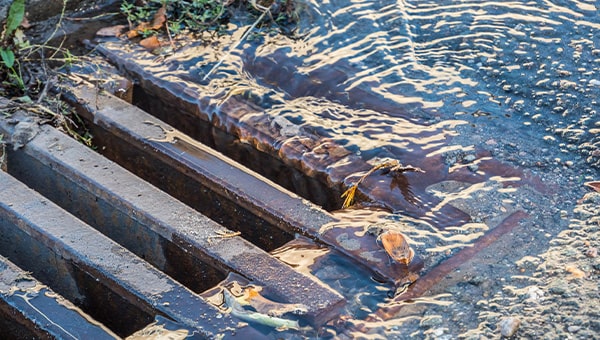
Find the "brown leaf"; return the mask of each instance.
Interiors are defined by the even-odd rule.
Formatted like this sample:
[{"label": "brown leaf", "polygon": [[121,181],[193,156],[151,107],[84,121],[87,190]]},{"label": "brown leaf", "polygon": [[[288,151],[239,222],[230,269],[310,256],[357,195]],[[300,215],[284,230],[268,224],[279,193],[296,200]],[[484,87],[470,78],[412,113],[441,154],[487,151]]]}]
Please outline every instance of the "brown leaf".
[{"label": "brown leaf", "polygon": [[32,26],[27,17],[28,16],[24,16],[22,21],[20,25],[20,27],[25,28],[23,29],[27,29],[31,27]]},{"label": "brown leaf", "polygon": [[584,183],[584,185],[592,189],[597,192],[600,192],[600,181],[590,181],[592,182],[588,182]]},{"label": "brown leaf", "polygon": [[571,274],[572,275],[568,278],[571,279],[581,279],[586,277],[587,276],[585,272],[578,268],[574,265],[567,265],[565,269],[565,270]]},{"label": "brown leaf", "polygon": [[129,30],[126,34],[126,36],[130,39],[134,38],[141,35],[141,32],[143,32],[149,29],[149,27],[148,23],[144,22],[143,22],[133,29]]},{"label": "brown leaf", "polygon": [[116,25],[114,26],[106,27],[99,29],[96,33],[97,36],[110,37],[116,37],[120,36],[127,26],[128,25]]},{"label": "brown leaf", "polygon": [[389,230],[380,235],[378,238],[385,250],[391,258],[400,263],[408,265],[412,260],[414,256],[414,251],[410,247],[404,236],[398,232]]},{"label": "brown leaf", "polygon": [[166,14],[166,9],[163,5],[157,12],[154,16],[152,23],[144,22],[141,23],[136,27],[127,32],[126,34],[129,39],[131,39],[141,35],[141,32],[152,30],[159,30],[165,23],[167,19]]},{"label": "brown leaf", "polygon": [[151,28],[157,30],[161,28],[166,21],[167,20],[166,13],[166,9],[163,5],[157,12],[154,16]]},{"label": "brown leaf", "polygon": [[152,51],[161,47],[161,43],[160,42],[156,36],[152,36],[139,41],[140,45],[149,51]]}]

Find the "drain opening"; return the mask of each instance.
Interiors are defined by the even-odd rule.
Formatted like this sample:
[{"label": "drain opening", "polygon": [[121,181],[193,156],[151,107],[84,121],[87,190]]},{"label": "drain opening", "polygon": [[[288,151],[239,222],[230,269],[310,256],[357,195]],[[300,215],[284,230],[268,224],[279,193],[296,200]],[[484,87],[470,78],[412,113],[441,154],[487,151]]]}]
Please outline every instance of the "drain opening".
[{"label": "drain opening", "polygon": [[[253,197],[239,197],[235,187],[227,188],[236,185],[227,183],[223,178],[206,178],[206,174],[196,172],[185,162],[201,161],[207,157],[214,157],[205,151],[206,146],[195,140],[185,143],[176,137],[168,141],[164,140],[165,149],[157,150],[149,141],[163,138],[165,131],[161,130],[160,121],[144,128],[139,125],[147,125],[150,116],[143,111],[135,112],[132,108],[138,108],[116,98],[100,94],[102,101],[110,107],[123,112],[118,123],[103,117],[93,105],[94,97],[99,94],[88,94],[81,91],[66,90],[63,94],[64,98],[74,106],[92,134],[99,153],[220,224],[233,231],[240,231],[242,237],[268,252],[282,246],[293,239],[296,230],[284,227],[289,223],[284,216],[274,216],[267,212],[272,207],[253,204],[251,208],[244,202],[251,201]],[[217,177],[219,172],[230,173],[232,167],[236,168],[240,165],[215,158],[215,161],[205,160],[213,166]],[[249,175],[245,177],[250,181],[256,181],[256,187],[252,195],[260,195],[263,187],[269,186]],[[151,130],[159,138],[148,138],[149,134],[140,130]],[[192,160],[182,158],[181,155],[189,156]],[[242,169],[236,169],[241,173],[248,173]],[[134,133],[147,135],[133,136]]]},{"label": "drain opening", "polygon": [[279,247],[293,239],[293,235],[283,231],[272,223],[240,206],[235,196],[230,193],[219,192],[184,173],[173,164],[161,159],[149,157],[145,151],[137,149],[136,145],[128,142],[127,138],[88,120],[89,114],[81,114],[88,126],[102,155],[115,162],[208,217],[231,230],[241,232],[244,239],[249,241],[266,251],[270,251]]}]

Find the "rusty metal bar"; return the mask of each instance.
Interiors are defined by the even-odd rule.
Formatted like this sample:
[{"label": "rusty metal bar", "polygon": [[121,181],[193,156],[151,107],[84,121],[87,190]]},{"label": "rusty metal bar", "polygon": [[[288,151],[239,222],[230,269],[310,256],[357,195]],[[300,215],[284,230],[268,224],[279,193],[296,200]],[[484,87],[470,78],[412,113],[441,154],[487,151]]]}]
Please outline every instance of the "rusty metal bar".
[{"label": "rusty metal bar", "polygon": [[[342,204],[341,194],[352,181],[350,174],[370,170],[374,165],[367,162],[363,157],[318,133],[304,129],[293,138],[283,135],[275,118],[266,113],[264,108],[254,100],[253,90],[236,89],[235,85],[222,89],[230,93],[216,94],[194,75],[197,71],[171,73],[164,68],[166,64],[153,62],[154,56],[145,52],[141,47],[122,42],[110,41],[95,47],[101,53],[137,84],[133,92],[133,102],[144,110],[195,139],[217,150],[292,191],[331,211],[340,208]],[[471,217],[448,204],[432,209],[440,200],[426,191],[427,186],[449,178],[442,156],[425,157],[430,151],[424,152],[403,153],[400,162],[421,167],[427,175],[406,173],[395,176],[374,176],[363,182],[357,191],[360,197],[387,209],[424,220],[440,228],[465,224]],[[282,55],[282,59],[273,64],[273,60],[262,60],[257,68],[276,74],[287,73],[281,66],[287,59]],[[186,57],[173,56],[168,63],[168,68],[187,69]],[[255,68],[256,59],[252,56],[243,62],[244,68]],[[464,176],[473,181],[473,173],[469,171],[458,171],[451,177]],[[401,157],[392,153],[382,151],[379,157]],[[328,70],[334,78],[340,75],[337,70]],[[328,85],[322,84],[315,91],[328,89]],[[355,94],[364,98],[364,91]],[[428,204],[414,204],[417,200]]]},{"label": "rusty metal bar", "polygon": [[32,272],[34,276],[68,299],[121,336],[127,335],[151,322],[157,313],[197,328],[204,337],[214,337],[220,334],[231,334],[237,324],[229,315],[222,315],[217,309],[195,294],[135,255],[93,229],[4,172],[0,172],[0,251],[18,266]]},{"label": "rusty metal bar", "polygon": [[[479,254],[484,249],[499,240],[502,236],[511,232],[517,227],[522,220],[531,217],[523,211],[518,210],[507,217],[499,224],[480,238],[476,240],[473,246],[464,248],[454,255],[432,269],[404,292],[395,297],[394,301],[399,303],[426,295],[450,273]],[[378,318],[385,320],[391,319],[403,308],[404,304],[391,304],[391,307],[386,307],[378,310],[376,314]]]}]

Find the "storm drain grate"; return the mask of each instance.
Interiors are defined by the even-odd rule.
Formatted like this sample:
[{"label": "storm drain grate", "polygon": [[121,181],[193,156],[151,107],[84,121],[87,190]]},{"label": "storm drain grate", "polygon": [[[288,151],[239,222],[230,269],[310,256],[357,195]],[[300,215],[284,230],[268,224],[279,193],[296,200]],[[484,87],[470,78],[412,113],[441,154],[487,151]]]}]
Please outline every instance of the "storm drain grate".
[{"label": "storm drain grate", "polygon": [[[283,303],[300,304],[306,308],[303,319],[314,325],[327,321],[344,301],[339,294],[309,277],[295,271],[256,246],[93,151],[49,127],[43,126],[37,136],[22,149],[7,152],[7,167],[10,174],[2,173],[1,203],[2,254],[77,305],[121,336],[127,335],[151,322],[156,315],[162,315],[189,327],[201,329],[208,337],[235,331],[237,323],[206,303],[198,294],[216,285],[230,273],[238,273],[255,284],[262,286],[269,297]],[[4,120],[0,125],[1,132],[9,136],[16,129]]]},{"label": "storm drain grate", "polygon": [[190,206],[231,229],[240,232],[243,237],[263,249],[272,250],[291,240],[294,234],[302,234],[342,252],[385,280],[396,284],[410,275],[408,267],[390,262],[387,253],[370,238],[363,238],[351,235],[342,228],[329,228],[345,223],[326,211],[200,143],[142,110],[96,88],[87,85],[65,90],[65,97],[78,109],[78,114],[89,122],[93,134],[100,140],[99,145],[101,153]]},{"label": "storm drain grate", "polygon": [[[87,312],[95,319],[107,325],[119,335],[129,334],[151,322],[157,313],[191,326],[195,326],[206,335],[218,334],[222,330],[235,326],[235,322],[226,316],[216,320],[214,309],[198,296],[149,264],[79,220],[7,174],[2,172],[0,176],[1,218],[2,235],[0,242],[3,253],[20,267],[32,272],[33,276]],[[34,298],[35,294],[26,292],[18,295],[19,283],[17,279],[16,285],[5,285],[2,294],[12,296],[12,300],[28,299],[27,294]],[[51,323],[65,329],[72,325],[70,318],[61,322],[55,318],[60,309],[56,309],[52,312],[44,315]],[[2,272],[3,279],[8,272],[8,265]],[[203,322],[212,315],[211,322]],[[24,315],[26,307],[19,311]]]}]

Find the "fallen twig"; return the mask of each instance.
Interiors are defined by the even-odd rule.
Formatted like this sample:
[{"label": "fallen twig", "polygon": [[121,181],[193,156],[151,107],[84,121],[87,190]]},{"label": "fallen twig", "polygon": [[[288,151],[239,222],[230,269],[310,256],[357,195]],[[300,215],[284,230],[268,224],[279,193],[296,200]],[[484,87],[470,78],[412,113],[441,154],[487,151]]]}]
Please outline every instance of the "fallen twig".
[{"label": "fallen twig", "polygon": [[342,207],[342,209],[349,207],[353,204],[355,195],[359,185],[362,182],[370,175],[376,171],[382,169],[389,169],[390,172],[402,173],[403,172],[420,172],[425,173],[422,169],[408,165],[409,166],[404,166],[397,160],[389,160],[374,166],[366,173],[360,177],[358,181],[347,189],[341,196],[341,198],[345,198]]}]

